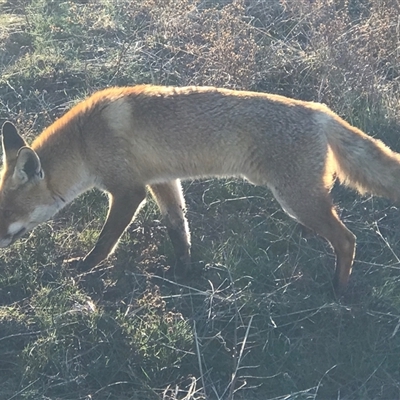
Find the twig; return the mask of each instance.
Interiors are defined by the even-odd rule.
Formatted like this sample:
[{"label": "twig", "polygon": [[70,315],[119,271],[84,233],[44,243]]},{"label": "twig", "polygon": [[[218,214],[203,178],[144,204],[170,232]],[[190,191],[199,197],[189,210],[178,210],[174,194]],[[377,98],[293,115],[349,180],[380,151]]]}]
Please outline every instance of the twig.
[{"label": "twig", "polygon": [[228,400],[233,400],[238,374],[243,356],[244,351],[247,341],[249,333],[253,318],[253,316],[250,317],[250,320],[246,330],[245,336],[242,343],[239,355],[237,351],[238,341],[237,335],[239,311],[237,304],[237,294],[231,274],[228,269],[228,273],[232,288],[234,301],[235,313],[235,322],[233,354],[234,369],[231,380],[229,384],[226,388],[221,397],[223,397],[229,388]]},{"label": "twig", "polygon": [[200,376],[202,383],[204,395],[206,399],[208,398],[206,392],[206,388],[203,371],[202,365],[201,356],[199,345],[199,341],[198,339],[196,325],[196,321],[194,321],[193,324],[193,329],[196,347],[196,350],[199,368],[200,374]]}]

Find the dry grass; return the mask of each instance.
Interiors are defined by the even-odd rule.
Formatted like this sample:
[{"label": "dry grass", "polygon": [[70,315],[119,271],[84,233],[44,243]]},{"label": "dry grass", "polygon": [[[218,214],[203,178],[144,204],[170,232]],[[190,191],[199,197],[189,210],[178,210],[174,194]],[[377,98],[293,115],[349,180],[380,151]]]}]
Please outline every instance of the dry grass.
[{"label": "dry grass", "polygon": [[[330,283],[334,262],[330,247],[289,220],[266,191],[242,182],[228,180],[185,183],[193,240],[195,276],[187,282],[177,282],[167,274],[173,260],[172,249],[154,204],[149,202],[126,233],[117,252],[94,273],[83,275],[66,267],[62,260],[85,253],[95,240],[105,214],[105,198],[97,192],[86,193],[53,220],[0,254],[0,399],[158,399],[392,399],[400,397],[400,375],[399,216],[398,209],[382,199],[361,198],[346,190],[334,188],[334,196],[340,205],[342,218],[358,237],[357,260],[349,291],[341,301],[333,300]],[[392,1],[224,0],[78,0],[74,1],[0,0],[0,120],[15,120],[29,140],[83,96],[105,86],[142,83],[211,85],[272,92],[325,103],[354,124],[399,149],[399,2]]]}]

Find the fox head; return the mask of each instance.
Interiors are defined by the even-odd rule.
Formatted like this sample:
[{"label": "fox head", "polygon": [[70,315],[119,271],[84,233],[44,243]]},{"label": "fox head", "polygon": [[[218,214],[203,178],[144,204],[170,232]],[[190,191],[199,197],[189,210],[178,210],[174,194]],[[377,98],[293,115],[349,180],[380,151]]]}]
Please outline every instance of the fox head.
[{"label": "fox head", "polygon": [[47,186],[44,172],[42,168],[40,159],[36,152],[32,149],[18,133],[14,125],[9,122],[5,122],[2,127],[3,169],[1,173],[0,184],[0,247],[5,247],[11,244],[25,233],[51,217],[53,213],[49,211],[53,208],[54,200]]}]

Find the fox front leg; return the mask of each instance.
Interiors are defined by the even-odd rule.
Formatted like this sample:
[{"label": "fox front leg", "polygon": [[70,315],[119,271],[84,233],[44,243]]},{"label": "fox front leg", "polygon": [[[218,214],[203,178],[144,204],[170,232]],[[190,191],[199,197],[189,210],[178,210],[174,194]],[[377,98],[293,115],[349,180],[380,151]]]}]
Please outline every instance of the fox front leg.
[{"label": "fox front leg", "polygon": [[144,186],[130,191],[111,193],[109,211],[106,220],[95,245],[89,253],[79,262],[78,267],[81,271],[86,271],[91,269],[96,266],[113,252],[121,236],[132,220],[136,212],[145,199],[146,194]]}]

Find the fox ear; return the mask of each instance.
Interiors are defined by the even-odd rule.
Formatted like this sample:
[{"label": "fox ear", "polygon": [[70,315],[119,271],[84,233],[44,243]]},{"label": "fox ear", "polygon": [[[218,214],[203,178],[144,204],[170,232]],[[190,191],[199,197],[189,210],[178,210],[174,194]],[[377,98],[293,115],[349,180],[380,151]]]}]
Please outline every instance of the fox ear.
[{"label": "fox ear", "polygon": [[9,159],[16,156],[19,149],[27,145],[25,141],[19,134],[15,126],[11,122],[7,121],[3,124],[1,131],[2,133],[2,141],[3,153],[4,157]]},{"label": "fox ear", "polygon": [[38,179],[40,180],[44,178],[44,173],[41,167],[41,163],[39,158],[36,152],[29,147],[25,146],[20,148],[17,155],[17,159],[14,171],[13,178],[19,184],[23,184],[32,179]]}]

